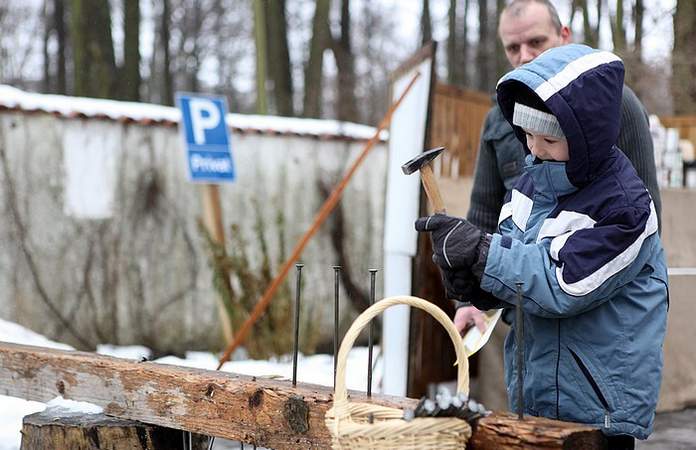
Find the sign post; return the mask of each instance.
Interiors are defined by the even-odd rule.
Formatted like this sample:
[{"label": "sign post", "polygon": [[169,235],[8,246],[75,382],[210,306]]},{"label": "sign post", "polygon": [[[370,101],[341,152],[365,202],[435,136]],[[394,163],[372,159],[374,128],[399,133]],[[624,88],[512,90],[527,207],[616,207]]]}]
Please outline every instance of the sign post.
[{"label": "sign post", "polygon": [[[180,128],[185,146],[188,177],[193,182],[202,183],[203,223],[214,242],[220,245],[225,256],[225,239],[218,183],[232,182],[236,177],[228,130],[226,123],[227,107],[225,98],[184,93],[177,93],[176,100],[182,115]],[[233,337],[230,319],[222,297],[218,295],[218,309],[225,340],[229,344]],[[225,277],[224,281],[229,289],[229,278]]]}]

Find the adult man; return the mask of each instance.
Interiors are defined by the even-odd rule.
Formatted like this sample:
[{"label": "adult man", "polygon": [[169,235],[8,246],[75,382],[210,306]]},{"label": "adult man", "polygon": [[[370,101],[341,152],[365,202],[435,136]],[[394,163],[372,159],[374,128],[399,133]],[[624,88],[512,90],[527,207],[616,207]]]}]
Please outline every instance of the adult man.
[{"label": "adult man", "polygon": [[[504,118],[498,106],[494,106],[489,112],[483,127],[469,210],[466,219],[488,233],[495,230],[505,194],[513,187],[524,166],[524,149],[514,135],[513,129]],[[516,68],[534,59],[545,50],[570,43],[571,35],[569,28],[562,25],[555,7],[547,0],[513,0],[501,13],[498,31],[506,56],[512,67]],[[633,92],[624,86],[622,102],[622,126],[618,144],[631,161],[650,192],[659,217],[661,208],[661,202],[656,178],[653,148],[646,111]],[[454,323],[461,332],[473,325],[483,327],[483,314],[473,306],[462,306],[455,313]],[[491,341],[489,352],[497,352],[491,359],[501,365],[502,335],[499,329]],[[493,381],[495,377],[485,371],[487,363],[483,362],[481,372],[486,374],[480,381]],[[499,407],[504,396],[500,395],[491,407]]]}]

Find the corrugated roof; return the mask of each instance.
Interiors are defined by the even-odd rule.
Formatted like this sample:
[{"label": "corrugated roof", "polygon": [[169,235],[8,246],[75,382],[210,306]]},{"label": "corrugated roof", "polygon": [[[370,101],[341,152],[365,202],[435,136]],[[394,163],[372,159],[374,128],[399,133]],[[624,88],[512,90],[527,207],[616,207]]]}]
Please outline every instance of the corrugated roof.
[{"label": "corrugated roof", "polygon": [[[50,113],[59,117],[100,119],[144,125],[177,126],[181,116],[178,108],[146,103],[121,101],[26,92],[8,85],[0,85],[0,110],[20,111],[29,113],[36,112]],[[226,119],[229,127],[236,133],[255,133],[273,135],[284,135],[325,139],[336,139],[353,141],[370,139],[374,134],[375,128],[354,123],[329,120],[294,118],[275,116],[237,114],[229,113]],[[387,138],[387,132],[381,134],[382,141]]]}]

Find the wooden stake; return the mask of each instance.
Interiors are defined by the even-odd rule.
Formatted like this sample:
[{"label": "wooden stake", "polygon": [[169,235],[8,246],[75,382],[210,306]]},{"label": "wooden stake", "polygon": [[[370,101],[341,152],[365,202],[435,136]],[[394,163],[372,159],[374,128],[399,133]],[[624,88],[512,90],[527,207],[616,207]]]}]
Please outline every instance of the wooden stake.
[{"label": "wooden stake", "polygon": [[[215,243],[221,246],[224,256],[225,252],[225,243],[224,228],[222,220],[222,212],[218,185],[212,184],[204,184],[202,188],[203,218],[203,223],[206,229]],[[223,296],[217,295],[217,302],[220,321],[224,335],[225,342],[228,346],[232,342],[233,336],[231,323],[231,319],[225,306]],[[230,291],[230,284],[229,277],[226,275],[223,281],[226,285],[228,293]]]}]

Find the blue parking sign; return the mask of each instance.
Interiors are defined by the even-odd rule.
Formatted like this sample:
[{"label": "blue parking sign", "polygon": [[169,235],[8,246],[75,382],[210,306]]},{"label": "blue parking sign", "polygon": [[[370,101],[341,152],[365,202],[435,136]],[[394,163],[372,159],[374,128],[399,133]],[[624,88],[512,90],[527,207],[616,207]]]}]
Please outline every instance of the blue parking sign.
[{"label": "blue parking sign", "polygon": [[235,177],[234,163],[232,157],[230,141],[225,119],[227,112],[226,98],[191,94],[177,93],[176,100],[178,106],[182,113],[181,128],[186,148],[186,155],[189,178],[193,181],[200,182],[216,183],[233,181]]}]

